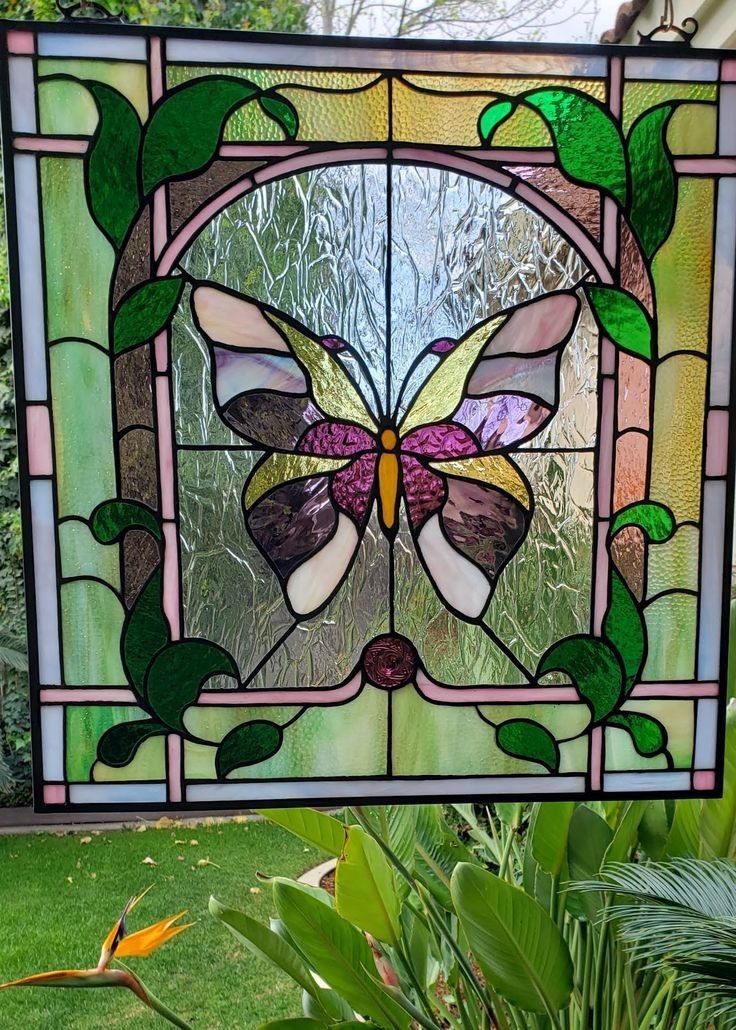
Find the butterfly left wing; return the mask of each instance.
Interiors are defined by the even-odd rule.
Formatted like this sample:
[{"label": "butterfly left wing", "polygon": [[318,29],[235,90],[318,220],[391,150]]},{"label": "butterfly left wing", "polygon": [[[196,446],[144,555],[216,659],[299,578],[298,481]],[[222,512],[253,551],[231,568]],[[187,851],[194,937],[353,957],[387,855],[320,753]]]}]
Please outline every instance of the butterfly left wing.
[{"label": "butterfly left wing", "polygon": [[559,368],[561,355],[574,330],[581,305],[573,291],[560,291],[520,306],[475,326],[443,357],[418,394],[400,426],[404,488],[410,525],[420,558],[444,602],[464,619],[482,618],[502,570],[525,539],[534,506],[531,489],[520,469],[505,455],[507,451],[536,435],[553,417],[559,401]]}]

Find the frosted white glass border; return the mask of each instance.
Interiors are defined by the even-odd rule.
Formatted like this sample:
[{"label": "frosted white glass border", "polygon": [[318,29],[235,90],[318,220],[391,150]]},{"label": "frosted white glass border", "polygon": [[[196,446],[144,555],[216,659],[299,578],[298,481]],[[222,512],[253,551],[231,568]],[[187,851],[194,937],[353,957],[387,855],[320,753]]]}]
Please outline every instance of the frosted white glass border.
[{"label": "frosted white glass border", "polygon": [[701,699],[697,704],[696,738],[693,764],[695,769],[711,770],[715,768],[716,762],[716,746],[718,725],[719,703],[716,699]]},{"label": "frosted white glass border", "polygon": [[714,60],[685,58],[681,59],[638,57],[630,57],[625,60],[625,79],[655,80],[662,81],[692,81],[717,82],[719,74],[718,62]]},{"label": "frosted white glass border", "polygon": [[25,57],[9,57],[8,62],[9,86],[11,110],[11,127],[14,132],[37,133],[35,98],[36,94],[32,59]]},{"label": "frosted white glass border", "polygon": [[41,32],[38,36],[38,56],[98,58],[139,61],[145,61],[147,57],[147,45],[145,36],[110,35],[59,33],[47,33]]},{"label": "frosted white glass border", "polygon": [[35,584],[36,634],[38,641],[38,654],[39,676],[42,685],[60,685],[61,681],[59,646],[55,530],[52,485],[51,480],[31,480],[30,490],[34,577]]},{"label": "frosted white glass border", "polygon": [[736,155],[736,84],[724,84],[720,87],[719,110],[719,151],[722,157]]},{"label": "frosted white glass border", "polygon": [[710,381],[710,401],[712,405],[727,406],[730,399],[731,354],[734,310],[734,283],[736,256],[736,178],[724,178],[719,181],[718,188],[713,297],[712,342]]},{"label": "frosted white glass border", "polygon": [[45,781],[61,781],[65,780],[64,769],[64,708],[60,704],[51,706],[43,706],[41,710],[41,730],[43,775]]},{"label": "frosted white glass border", "polygon": [[43,281],[39,219],[38,168],[35,156],[28,154],[19,154],[14,157],[15,198],[21,303],[21,328],[23,352],[25,397],[27,401],[45,401],[47,397],[47,383]]},{"label": "frosted white glass border", "polygon": [[718,679],[720,657],[723,575],[725,532],[726,482],[722,480],[705,481],[703,496],[701,562],[700,579],[700,606],[698,636],[698,656],[697,679]]},{"label": "frosted white glass border", "polygon": [[71,804],[87,805],[112,804],[127,804],[166,803],[166,785],[162,783],[135,782],[125,783],[71,784],[69,788],[69,800]]},{"label": "frosted white glass border", "polygon": [[691,775],[689,771],[666,772],[660,771],[645,772],[644,770],[635,772],[608,773],[603,776],[603,791],[609,793],[631,793],[689,791],[691,790]]}]

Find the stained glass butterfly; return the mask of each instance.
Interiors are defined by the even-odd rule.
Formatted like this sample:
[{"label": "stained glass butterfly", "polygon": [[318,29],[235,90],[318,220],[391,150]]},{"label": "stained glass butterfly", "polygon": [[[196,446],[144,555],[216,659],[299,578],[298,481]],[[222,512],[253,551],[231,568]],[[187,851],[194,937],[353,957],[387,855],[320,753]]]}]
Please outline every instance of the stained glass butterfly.
[{"label": "stained glass butterfly", "polygon": [[574,291],[553,292],[476,324],[459,340],[435,340],[424,348],[405,378],[405,386],[428,360],[435,363],[403,415],[369,407],[349,367],[366,369],[356,351],[338,337],[320,338],[279,310],[223,288],[200,282],[191,290],[194,319],[210,350],[213,391],[219,415],[235,433],[266,452],[244,484],[243,503],[248,532],[280,580],[285,601],[297,619],[308,618],[329,602],[344,580],[354,560],[375,504],[381,530],[392,540],[398,530],[402,503],[417,553],[445,606],[466,620],[482,619],[501,571],[525,539],[533,512],[531,485],[507,452],[538,434],[558,409],[560,357],[574,330],[581,306]]}]

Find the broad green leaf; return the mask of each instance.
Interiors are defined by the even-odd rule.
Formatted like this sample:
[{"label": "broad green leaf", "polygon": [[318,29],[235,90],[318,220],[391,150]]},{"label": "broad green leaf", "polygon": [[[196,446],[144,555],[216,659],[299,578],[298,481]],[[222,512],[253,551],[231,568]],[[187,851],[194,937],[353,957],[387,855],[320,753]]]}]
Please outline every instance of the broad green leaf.
[{"label": "broad green leaf", "polygon": [[224,76],[207,76],[187,83],[171,91],[154,111],[147,126],[143,140],[142,155],[143,192],[147,195],[161,183],[172,178],[184,178],[202,170],[214,157],[228,118],[237,108],[260,92],[257,86],[247,80]]},{"label": "broad green leaf", "polygon": [[618,532],[627,527],[632,526],[642,529],[653,544],[665,542],[671,538],[676,528],[676,523],[673,515],[669,508],[657,502],[636,502],[618,511],[613,519],[609,533],[609,539],[613,539]]},{"label": "broad green leaf", "polygon": [[631,851],[637,842],[639,825],[648,805],[647,801],[632,801],[626,803],[615,831],[611,842],[606,851],[603,864],[607,865],[616,862],[622,862],[627,860]]},{"label": "broad green leaf", "polygon": [[635,597],[616,568],[612,568],[610,573],[611,581],[611,600],[603,621],[603,635],[620,657],[625,673],[625,687],[627,694],[634,685],[644,664],[646,641],[646,633],[643,613],[639,609]]},{"label": "broad green leaf", "polygon": [[268,116],[282,128],[287,139],[294,139],[298,132],[299,121],[297,112],[293,104],[278,93],[265,93],[259,99],[261,106]]},{"label": "broad green leaf", "polygon": [[647,856],[655,861],[661,861],[665,854],[670,829],[665,802],[661,800],[652,800],[648,804],[639,826],[639,841]]},{"label": "broad green leaf", "polygon": [[736,599],[732,599],[730,603],[729,636],[730,644],[728,658],[727,683],[727,693],[729,699],[736,697]]},{"label": "broad green leaf", "polygon": [[183,716],[187,708],[196,702],[203,684],[215,674],[238,677],[237,666],[228,652],[218,645],[207,640],[175,640],[155,657],[147,673],[145,687],[148,703],[158,718],[176,731],[185,732]]},{"label": "broad green leaf", "polygon": [[653,358],[653,334],[651,320],[642,305],[630,294],[616,287],[609,286],[587,285],[585,290],[597,323],[602,333],[621,349],[646,360]]},{"label": "broad green leaf", "polygon": [[464,861],[473,862],[473,855],[449,828],[440,805],[416,805],[417,855],[415,866],[415,874],[440,905],[448,911],[452,911],[452,900],[450,896],[450,876],[457,862]]},{"label": "broad green leaf", "polygon": [[516,108],[512,102],[499,100],[491,103],[482,111],[478,121],[478,133],[481,140],[484,143],[490,144],[496,129],[511,116]]},{"label": "broad green leaf", "polygon": [[332,1024],[307,1017],[292,1017],[259,1024],[258,1030],[326,1030]]},{"label": "broad green leaf", "polygon": [[567,946],[558,928],[539,904],[519,888],[476,866],[461,862],[456,868],[452,878],[451,892],[456,911],[474,957],[492,986],[505,999],[527,1011],[551,1015],[568,1006],[572,989],[572,964]]},{"label": "broad green leaf", "polygon": [[[567,852],[569,873],[572,881],[593,880],[598,878],[605,854],[613,838],[613,831],[602,817],[583,804],[576,808],[570,823]],[[602,905],[600,892],[573,892],[582,910],[590,921],[595,920]]]},{"label": "broad green leaf", "polygon": [[670,233],[675,217],[677,185],[672,159],[666,141],[667,126],[677,104],[669,102],[647,111],[635,121],[629,133],[627,145],[631,182],[630,222],[640,242],[646,258],[651,259]]},{"label": "broad green leaf", "polygon": [[575,806],[574,802],[547,802],[538,806],[531,842],[532,853],[539,866],[546,872],[558,877],[565,863],[569,829]]},{"label": "broad green leaf", "polygon": [[637,752],[644,757],[653,757],[665,751],[667,746],[667,731],[659,721],[647,715],[628,711],[622,711],[610,716],[606,725],[626,730],[629,734]]},{"label": "broad green leaf", "polygon": [[701,857],[700,820],[703,802],[699,799],[689,800],[680,800],[675,801],[675,812],[666,847],[666,857]]},{"label": "broad green leaf", "polygon": [[543,725],[527,719],[510,719],[498,725],[496,732],[496,741],[499,748],[512,757],[539,763],[551,772],[557,772],[559,768],[560,754],[556,739]]},{"label": "broad green leaf", "polygon": [[283,732],[280,726],[272,722],[264,720],[253,720],[235,727],[223,738],[218,747],[216,758],[216,771],[219,779],[224,779],[234,770],[264,761],[277,753],[281,746],[283,738]]},{"label": "broad green leaf", "polygon": [[394,854],[404,866],[411,870],[414,862],[417,833],[417,807],[409,805],[388,805],[384,806],[369,806],[362,809],[363,815],[368,821],[375,832],[389,847]]},{"label": "broad green leaf", "polygon": [[[318,987],[319,1000],[315,1000],[307,992],[302,992],[302,1012],[304,1016],[315,1019],[323,1018],[322,1013],[327,1011],[332,1021],[350,1021],[354,1015],[353,1009],[334,991],[328,988]],[[279,924],[281,935],[286,933],[280,920],[273,920]]]},{"label": "broad green leaf", "polygon": [[627,201],[627,172],[623,143],[617,122],[610,113],[598,100],[564,87],[534,89],[518,98],[539,112],[551,133],[562,170],[574,181],[606,190],[623,206]]},{"label": "broad green leaf", "polygon": [[700,831],[703,857],[736,859],[736,705],[732,701],[728,708],[726,721],[723,798],[708,798],[703,801],[700,819]]},{"label": "broad green leaf", "polygon": [[332,856],[337,857],[342,854],[346,839],[347,829],[339,820],[327,814],[308,808],[298,808],[294,809],[255,809],[259,814],[270,821],[286,829],[301,839]]},{"label": "broad green leaf", "polygon": [[338,861],[335,880],[336,910],[340,915],[379,940],[395,946],[400,938],[400,906],[392,869],[378,843],[359,826],[349,828],[344,854]]},{"label": "broad green leaf", "polygon": [[184,283],[182,277],[168,277],[148,281],[137,287],[122,300],[114,317],[113,332],[113,350],[117,354],[149,341],[169,323],[179,302]]},{"label": "broad green leaf", "polygon": [[552,672],[560,672],[568,676],[592,712],[594,725],[602,722],[617,706],[623,695],[624,685],[624,670],[617,654],[605,641],[582,635],[577,635],[565,639],[555,644],[542,656],[537,671],[537,678]]},{"label": "broad green leaf", "polygon": [[352,1006],[355,1011],[372,1017],[384,1028],[408,1028],[410,1020],[404,1011],[391,999],[382,994],[369,979],[375,970],[372,952],[364,936],[355,927],[336,912],[290,884],[279,881],[274,884],[274,900],[279,917],[315,972]]},{"label": "broad green leaf", "polygon": [[[212,896],[209,902],[209,912],[225,925],[235,938],[244,944],[252,954],[275,965],[283,971],[315,1000],[319,1003],[321,990],[316,983],[309,969],[298,953],[276,933],[244,913],[225,906]],[[322,1013],[327,1016],[323,1008]]]},{"label": "broad green leaf", "polygon": [[146,672],[154,656],[170,642],[169,626],[162,609],[162,573],[159,567],[153,573],[139,594],[126,620],[122,637],[122,654],[123,664],[132,687],[139,696],[143,695]]},{"label": "broad green leaf", "polygon": [[102,503],[92,513],[90,524],[93,535],[102,543],[109,544],[118,540],[129,529],[143,529],[159,540],[161,539],[161,529],[157,518],[148,507],[138,502],[122,500],[110,500]]},{"label": "broad green leaf", "polygon": [[524,815],[524,805],[517,803],[509,803],[495,802],[494,807],[495,811],[499,819],[508,826],[515,828],[521,826]]},{"label": "broad green leaf", "polygon": [[91,214],[100,228],[116,249],[120,248],[141,205],[138,177],[138,158],[141,136],[141,123],[133,106],[120,92],[101,82],[85,81],[84,85],[93,97],[99,113],[98,125],[89,147],[85,161],[85,176]]},{"label": "broad green leaf", "polygon": [[124,767],[132,760],[143,742],[151,737],[159,735],[166,732],[166,726],[156,721],[147,719],[113,725],[101,737],[97,746],[97,759],[106,765],[117,768]]}]

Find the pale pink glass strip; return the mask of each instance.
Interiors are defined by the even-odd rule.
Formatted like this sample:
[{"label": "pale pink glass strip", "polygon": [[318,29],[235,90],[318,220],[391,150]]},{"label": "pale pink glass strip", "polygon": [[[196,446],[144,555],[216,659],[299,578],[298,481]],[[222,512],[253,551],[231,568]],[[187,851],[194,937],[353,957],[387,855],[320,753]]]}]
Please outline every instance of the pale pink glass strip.
[{"label": "pale pink glass strip", "polygon": [[680,158],[675,160],[675,169],[679,174],[688,175],[703,175],[736,174],[736,158]]},{"label": "pale pink glass strip", "polygon": [[607,375],[611,376],[615,374],[616,366],[616,353],[614,344],[608,339],[602,337],[600,340],[600,367],[601,375]]},{"label": "pale pink glass strip", "polygon": [[416,685],[419,693],[429,700],[445,704],[493,704],[523,701],[530,703],[544,702],[557,703],[572,703],[581,701],[578,694],[573,686],[525,687],[508,686],[490,687],[448,687],[437,684],[426,676],[423,672],[418,672],[416,679]]},{"label": "pale pink glass strip", "polygon": [[608,104],[610,111],[616,119],[620,118],[622,111],[623,81],[623,63],[621,58],[617,57],[613,57],[611,61],[610,72],[610,80]]},{"label": "pale pink glass strip", "polygon": [[603,235],[604,253],[606,258],[610,265],[615,267],[618,253],[618,237],[619,215],[618,209],[615,201],[611,197],[606,197],[603,202]]},{"label": "pale pink glass strip", "polygon": [[64,785],[58,785],[53,784],[44,786],[43,794],[44,798],[44,803],[48,805],[63,805],[66,801],[66,789]]},{"label": "pale pink glass strip", "polygon": [[654,682],[650,683],[640,683],[634,686],[630,696],[637,699],[658,698],[679,698],[685,700],[696,698],[719,696],[720,689],[718,682],[684,683],[673,683]]},{"label": "pale pink glass strip", "polygon": [[693,789],[706,791],[714,789],[715,785],[715,773],[711,771],[695,771],[693,774]]},{"label": "pale pink glass strip", "polygon": [[164,82],[162,56],[162,42],[160,37],[152,37],[150,41],[150,75],[151,99],[154,104],[162,97],[163,93]]},{"label": "pale pink glass strip", "polygon": [[33,405],[26,409],[29,467],[29,473],[33,476],[49,476],[53,474],[53,464],[50,422],[48,408],[42,405]]},{"label": "pale pink glass strip", "polygon": [[308,147],[279,144],[270,145],[258,144],[239,144],[227,143],[220,146],[218,153],[221,158],[258,158],[287,157],[304,152]]},{"label": "pale pink glass strip", "polygon": [[622,352],[619,357],[618,400],[618,426],[620,431],[632,428],[649,430],[650,369],[647,362],[640,358]]},{"label": "pale pink glass strip", "polygon": [[33,33],[20,30],[10,30],[7,34],[7,48],[9,53],[16,54],[33,54],[35,51],[35,37]]},{"label": "pale pink glass strip", "polygon": [[601,404],[598,479],[598,515],[602,518],[608,518],[610,514],[612,483],[612,461],[615,403],[615,392],[613,379],[605,379],[601,386]]},{"label": "pale pink glass strip", "polygon": [[722,65],[721,76],[722,81],[727,82],[736,82],[736,59],[731,58],[723,61]]},{"label": "pale pink glass strip", "polygon": [[593,631],[595,636],[600,636],[608,599],[607,577],[608,573],[608,555],[606,543],[609,526],[608,520],[599,520],[597,524],[596,564],[594,580],[595,586],[593,604]]},{"label": "pale pink glass strip", "polygon": [[165,373],[168,368],[168,348],[169,344],[168,331],[164,330],[155,337],[155,355],[156,371],[159,373]]},{"label": "pale pink glass strip", "polygon": [[54,138],[45,138],[33,136],[17,136],[13,142],[14,149],[20,151],[40,152],[54,154],[65,154],[84,155],[88,148],[88,141],[76,139]]},{"label": "pale pink glass strip", "polygon": [[83,689],[69,688],[45,688],[40,691],[40,703],[99,703],[133,705],[137,704],[137,699],[134,693],[130,690],[122,688],[97,688],[92,687]]},{"label": "pale pink glass strip", "polygon": [[358,673],[347,682],[336,687],[319,689],[288,689],[224,691],[206,691],[200,697],[200,705],[234,706],[267,705],[277,705],[282,706],[312,704],[319,705],[346,702],[357,696],[360,691],[362,682],[362,674]]},{"label": "pale pink glass strip", "polygon": [[600,791],[602,783],[603,745],[603,729],[599,726],[595,726],[590,733],[590,757],[589,755],[591,789],[595,791]]},{"label": "pale pink glass strip", "polygon": [[172,640],[178,640],[181,634],[179,604],[178,536],[176,523],[172,521],[164,521],[164,546],[163,581],[163,607],[170,629]]},{"label": "pale pink glass strip", "polygon": [[156,375],[156,382],[157,424],[158,436],[159,466],[160,484],[162,503],[162,515],[164,519],[175,519],[175,492],[173,454],[172,419],[170,404],[169,385],[169,378],[165,375]]},{"label": "pale pink glass strip", "polygon": [[166,245],[167,239],[166,191],[166,187],[162,186],[155,190],[153,197],[153,244],[154,260],[158,260]]},{"label": "pale pink glass strip", "polygon": [[556,157],[553,150],[540,148],[518,149],[489,148],[481,150],[464,149],[457,152],[461,155],[479,161],[492,161],[496,163],[503,163],[527,165],[546,165],[555,163]]},{"label": "pale pink glass strip", "polygon": [[720,410],[711,410],[708,415],[707,428],[706,475],[713,477],[725,476],[727,472],[728,438],[729,419],[728,412]]},{"label": "pale pink glass strip", "polygon": [[182,799],[182,751],[181,738],[175,734],[168,734],[167,739],[167,769],[168,791],[168,800],[173,803],[179,803]]}]

